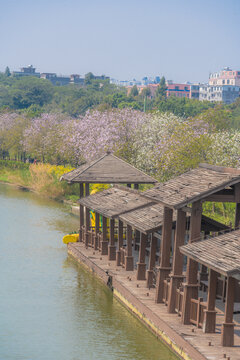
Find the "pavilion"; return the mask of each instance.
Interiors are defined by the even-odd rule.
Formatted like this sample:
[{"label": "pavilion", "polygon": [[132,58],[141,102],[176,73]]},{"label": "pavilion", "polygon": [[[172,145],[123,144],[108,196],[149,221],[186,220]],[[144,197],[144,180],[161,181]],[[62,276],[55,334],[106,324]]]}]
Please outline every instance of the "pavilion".
[{"label": "pavilion", "polygon": [[[216,291],[220,275],[227,278],[225,321],[222,332],[222,346],[233,346],[233,319],[234,289],[238,287],[236,280],[240,278],[240,231],[230,232],[230,228],[203,215],[201,206],[205,202],[230,202],[236,204],[234,228],[240,227],[240,169],[235,169],[204,164],[164,183],[158,183],[152,188],[143,192],[137,191],[139,183],[148,183],[155,184],[155,180],[134,168],[111,154],[107,153],[103,157],[88,165],[84,164],[61,178],[71,183],[80,182],[80,241],[84,242],[86,247],[91,246],[103,255],[108,255],[109,261],[116,261],[117,266],[123,266],[126,271],[134,271],[134,263],[132,250],[133,230],[138,231],[139,235],[139,250],[136,275],[136,279],[146,281],[146,287],[153,287],[153,272],[157,273],[155,297],[155,303],[166,303],[169,314],[176,312],[181,316],[182,324],[197,324],[203,327],[204,332],[215,332],[215,321],[216,317],[215,306]],[[128,187],[117,186],[89,196],[89,183],[95,183],[128,184]],[[207,304],[203,304],[198,298],[201,275],[207,284],[208,292]],[[95,211],[96,223],[94,231],[90,229],[89,210]],[[110,234],[108,242],[107,235],[107,218],[110,222]],[[116,250],[114,229],[118,232],[118,245]],[[123,241],[123,231],[126,225],[126,248]],[[103,220],[101,232],[99,228],[99,218],[101,214]],[[208,240],[203,240],[209,233],[216,236]],[[146,255],[147,251],[149,255],[148,269],[146,262]],[[185,269],[183,254],[187,257],[187,264]],[[224,235],[220,235],[221,231],[229,231]],[[84,206],[85,210],[85,227],[84,224]],[[160,264],[155,264],[158,257]],[[85,183],[85,198],[83,191]],[[202,268],[199,274],[199,264]],[[134,189],[129,188],[134,184]]]}]

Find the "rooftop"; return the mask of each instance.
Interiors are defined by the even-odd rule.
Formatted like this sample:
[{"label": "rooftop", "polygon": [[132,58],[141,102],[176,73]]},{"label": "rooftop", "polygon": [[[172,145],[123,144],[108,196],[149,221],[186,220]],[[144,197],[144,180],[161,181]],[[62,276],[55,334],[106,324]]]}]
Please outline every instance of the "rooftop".
[{"label": "rooftop", "polygon": [[[161,228],[163,224],[163,205],[159,204],[151,204],[144,207],[138,209],[134,209],[126,213],[119,215],[119,219],[126,223],[130,225],[141,232],[147,233],[151,233]],[[226,230],[228,227],[206,216],[202,215],[202,230],[215,231]],[[176,216],[176,210],[173,213],[173,227],[175,226]],[[189,228],[189,215],[187,220]]]},{"label": "rooftop", "polygon": [[198,262],[220,273],[225,276],[231,276],[236,278],[240,281],[240,229],[234,231],[226,233],[216,237],[210,238],[206,240],[199,241],[185,245],[180,248],[181,253]]},{"label": "rooftop", "polygon": [[145,196],[149,197],[150,199],[158,201],[164,205],[174,209],[179,209],[190,203],[200,200],[205,199],[209,196],[230,186],[240,182],[240,169],[236,169],[216,166],[205,164],[200,164],[198,168],[189,171],[164,183],[158,183],[155,187],[144,192]]},{"label": "rooftop", "polygon": [[153,203],[152,201],[148,199],[138,191],[122,186],[115,186],[111,188],[82,198],[77,201],[84,206],[99,213],[100,214],[109,218],[114,218],[121,214],[122,214],[131,210],[143,207]]},{"label": "rooftop", "polygon": [[147,175],[121,159],[108,152],[105,155],[92,162],[84,164],[72,171],[63,175],[60,180],[65,180],[71,183],[92,183],[123,184],[128,183],[135,184],[133,183],[144,184],[153,184],[158,181]]}]

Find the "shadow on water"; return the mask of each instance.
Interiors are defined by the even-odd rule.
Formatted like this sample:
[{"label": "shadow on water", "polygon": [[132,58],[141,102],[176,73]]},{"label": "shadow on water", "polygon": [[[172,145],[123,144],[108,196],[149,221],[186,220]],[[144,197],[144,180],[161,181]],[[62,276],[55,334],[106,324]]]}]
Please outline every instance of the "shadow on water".
[{"label": "shadow on water", "polygon": [[172,360],[177,358],[113,297],[111,291],[107,288],[94,276],[67,256],[67,249],[62,243],[62,236],[70,230],[78,228],[78,218],[71,216],[61,204],[40,197],[33,193],[20,190],[10,186],[0,184],[0,278],[1,286],[0,307],[1,311],[0,332],[0,360],[118,360],[122,359],[137,360]]}]

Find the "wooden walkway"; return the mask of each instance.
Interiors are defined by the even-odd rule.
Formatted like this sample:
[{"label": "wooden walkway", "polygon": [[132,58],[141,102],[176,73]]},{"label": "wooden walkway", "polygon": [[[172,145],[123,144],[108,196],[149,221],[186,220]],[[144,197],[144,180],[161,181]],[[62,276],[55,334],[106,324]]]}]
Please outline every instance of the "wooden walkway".
[{"label": "wooden walkway", "polygon": [[112,278],[112,283],[114,290],[114,295],[128,307],[132,311],[161,338],[180,355],[180,358],[188,360],[202,360],[206,359],[213,360],[220,360],[225,358],[229,360],[240,360],[240,324],[237,323],[235,329],[235,347],[221,347],[220,340],[221,325],[224,319],[223,313],[219,310],[216,317],[217,330],[215,334],[205,334],[199,329],[192,325],[182,325],[179,317],[175,314],[168,314],[165,304],[156,304],[154,300],[155,294],[155,289],[148,290],[145,285],[145,281],[136,281],[136,271],[130,271],[126,272],[122,267],[116,265],[116,261],[108,261],[107,256],[103,256],[97,251],[95,251],[91,248],[86,249],[83,243],[68,244],[68,252],[80,263],[84,264],[107,284],[109,278],[109,274]]}]

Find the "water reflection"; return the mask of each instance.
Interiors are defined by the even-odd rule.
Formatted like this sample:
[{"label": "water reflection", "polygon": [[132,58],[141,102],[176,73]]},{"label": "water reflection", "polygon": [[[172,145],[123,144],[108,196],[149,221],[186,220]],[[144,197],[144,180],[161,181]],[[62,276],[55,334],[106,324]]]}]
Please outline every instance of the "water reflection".
[{"label": "water reflection", "polygon": [[12,187],[0,184],[0,278],[1,286],[0,309],[0,359],[19,360],[46,360],[80,360],[96,359],[103,360],[133,359],[140,360],[147,359],[160,360],[177,359],[148,330],[112,297],[112,293],[105,287],[91,274],[67,256],[66,248],[61,241],[63,235],[71,229],[78,229],[78,218],[69,215],[61,204],[41,198],[35,194],[19,190]]}]

